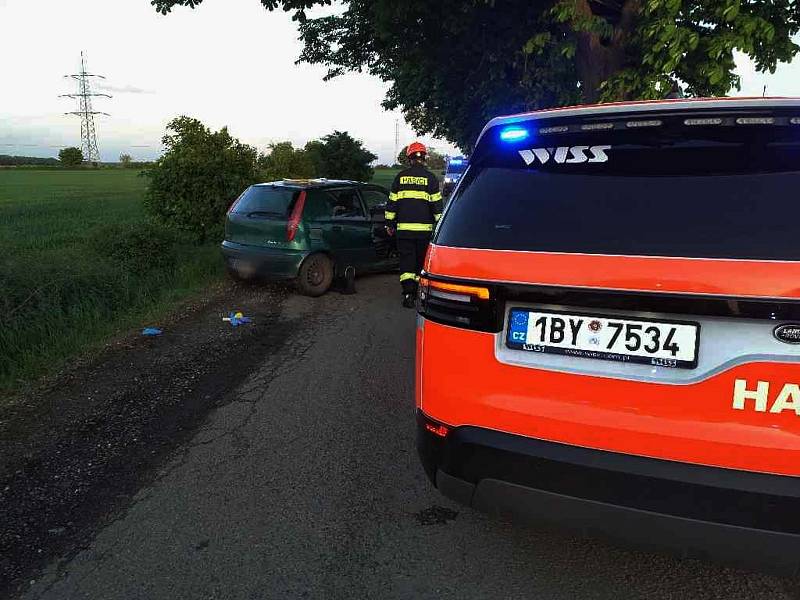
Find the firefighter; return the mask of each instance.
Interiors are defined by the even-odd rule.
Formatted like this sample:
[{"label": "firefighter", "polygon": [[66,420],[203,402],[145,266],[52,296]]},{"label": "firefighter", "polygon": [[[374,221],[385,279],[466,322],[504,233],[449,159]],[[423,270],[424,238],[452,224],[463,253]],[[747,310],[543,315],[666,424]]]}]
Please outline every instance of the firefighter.
[{"label": "firefighter", "polygon": [[407,146],[407,154],[410,164],[409,168],[403,170],[394,179],[385,214],[387,232],[390,236],[396,233],[400,264],[400,279],[403,297],[402,306],[409,308],[414,308],[416,289],[426,252],[435,224],[442,215],[442,198],[437,177],[425,167],[427,151],[423,143],[415,142]]}]

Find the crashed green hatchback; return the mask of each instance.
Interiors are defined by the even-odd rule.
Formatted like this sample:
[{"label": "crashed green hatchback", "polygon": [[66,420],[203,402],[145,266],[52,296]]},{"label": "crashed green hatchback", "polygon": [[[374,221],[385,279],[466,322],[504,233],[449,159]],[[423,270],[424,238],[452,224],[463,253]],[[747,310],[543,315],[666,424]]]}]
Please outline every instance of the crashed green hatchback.
[{"label": "crashed green hatchback", "polygon": [[311,180],[288,180],[254,185],[245,190],[228,211],[222,248],[229,274],[238,279],[295,280],[298,290],[305,295],[318,296],[326,292],[337,277],[342,277],[350,266],[359,274],[395,270],[398,265],[396,241],[385,232],[384,208],[388,200],[388,191],[376,185],[350,181],[315,179]]}]

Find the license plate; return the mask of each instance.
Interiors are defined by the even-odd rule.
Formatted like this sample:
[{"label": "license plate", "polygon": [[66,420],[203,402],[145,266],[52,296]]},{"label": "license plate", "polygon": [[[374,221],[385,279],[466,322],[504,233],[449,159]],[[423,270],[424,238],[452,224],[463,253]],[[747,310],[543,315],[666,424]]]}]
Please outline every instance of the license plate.
[{"label": "license plate", "polygon": [[697,368],[700,327],[699,323],[659,320],[655,321],[635,318],[543,310],[512,308],[509,315],[506,343],[509,348],[531,352],[559,354],[583,358],[635,363],[676,368]]}]

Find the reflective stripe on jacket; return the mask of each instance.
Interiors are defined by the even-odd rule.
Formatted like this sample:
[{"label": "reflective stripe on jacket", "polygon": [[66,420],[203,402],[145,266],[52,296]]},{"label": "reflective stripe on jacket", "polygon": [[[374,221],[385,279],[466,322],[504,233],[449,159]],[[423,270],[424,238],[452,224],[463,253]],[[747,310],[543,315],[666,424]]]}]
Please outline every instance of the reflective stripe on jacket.
[{"label": "reflective stripe on jacket", "polygon": [[430,235],[442,212],[442,198],[439,187],[439,182],[435,175],[421,165],[413,165],[402,171],[396,176],[392,185],[385,214],[387,225],[396,229],[401,236],[415,237]]}]

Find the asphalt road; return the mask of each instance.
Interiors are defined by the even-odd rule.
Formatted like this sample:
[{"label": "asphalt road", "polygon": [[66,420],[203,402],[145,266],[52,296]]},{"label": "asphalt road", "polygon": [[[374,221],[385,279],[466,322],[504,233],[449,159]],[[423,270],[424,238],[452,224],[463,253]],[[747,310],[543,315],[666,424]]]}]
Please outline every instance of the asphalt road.
[{"label": "asphalt road", "polygon": [[361,598],[646,598],[650,600],[665,598],[791,598],[786,582],[763,575],[622,548],[561,533],[519,527],[455,505],[440,497],[424,476],[415,454],[413,406],[414,312],[401,309],[394,275],[358,280],[358,295],[348,296],[333,293],[319,299],[291,296],[282,303],[280,317],[299,324],[287,331],[288,340],[263,360],[163,465],[154,481],[136,494],[125,510],[104,525],[85,548],[54,562],[30,584],[24,598],[160,599]]}]

